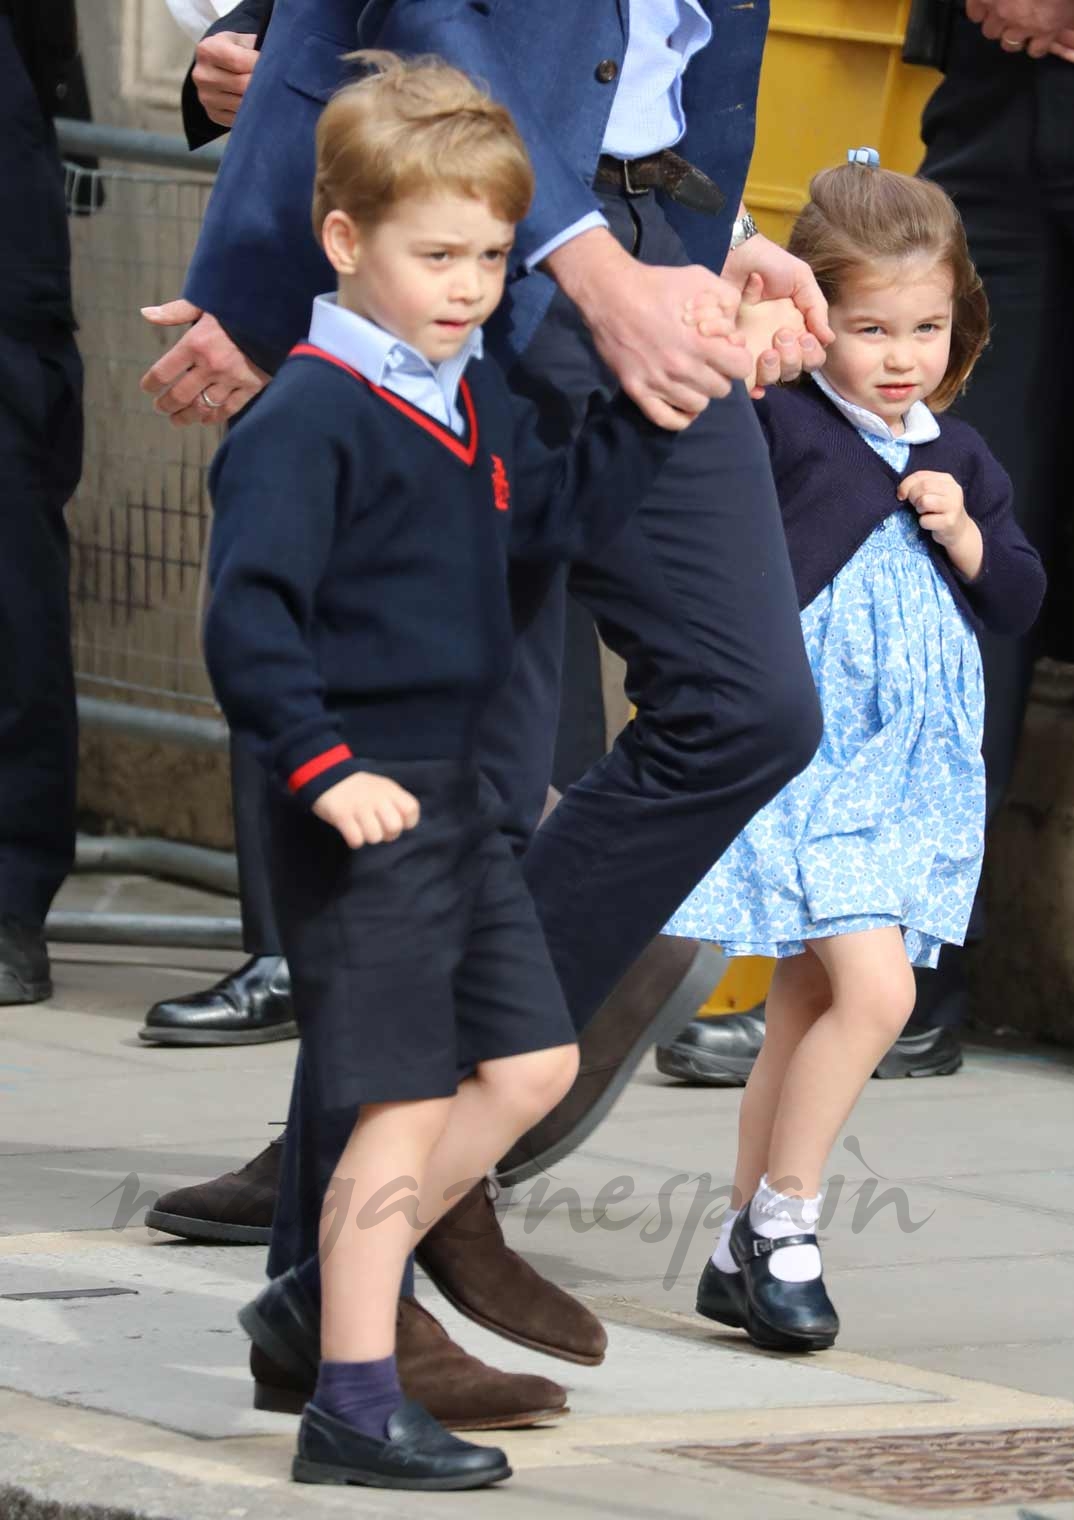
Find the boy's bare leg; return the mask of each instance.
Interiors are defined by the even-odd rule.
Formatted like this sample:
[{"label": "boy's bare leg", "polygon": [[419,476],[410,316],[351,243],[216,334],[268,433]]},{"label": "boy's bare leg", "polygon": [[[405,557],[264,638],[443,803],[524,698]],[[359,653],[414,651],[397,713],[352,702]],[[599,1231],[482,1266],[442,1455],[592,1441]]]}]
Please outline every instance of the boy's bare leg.
[{"label": "boy's bare leg", "polygon": [[397,1303],[405,1262],[414,1245],[414,1231],[406,1212],[382,1206],[376,1225],[358,1223],[362,1208],[384,1188],[397,1192],[400,1179],[413,1179],[412,1186],[423,1187],[432,1152],[445,1130],[455,1098],[364,1105],[336,1169],[321,1218],[322,1358],[332,1362],[370,1362],[394,1354]]},{"label": "boy's bare leg", "polygon": [[[482,1063],[473,1077],[462,1082],[454,1098],[401,1103],[365,1105],[337,1168],[321,1222],[322,1356],[328,1362],[365,1362],[390,1356],[394,1349],[396,1305],[405,1260],[428,1229],[458,1200],[460,1186],[470,1187],[522,1133],[552,1108],[569,1088],[577,1071],[577,1046],[571,1045]],[[377,1222],[357,1223],[364,1207],[372,1202]],[[340,1207],[345,1216],[342,1228],[337,1224]]]},{"label": "boy's bare leg", "polygon": [[512,1144],[555,1106],[571,1087],[578,1070],[578,1046],[571,1044],[524,1055],[483,1062],[474,1075],[460,1084],[449,1119],[428,1168],[418,1210],[422,1224],[421,1235],[456,1204],[461,1196],[489,1171]]}]

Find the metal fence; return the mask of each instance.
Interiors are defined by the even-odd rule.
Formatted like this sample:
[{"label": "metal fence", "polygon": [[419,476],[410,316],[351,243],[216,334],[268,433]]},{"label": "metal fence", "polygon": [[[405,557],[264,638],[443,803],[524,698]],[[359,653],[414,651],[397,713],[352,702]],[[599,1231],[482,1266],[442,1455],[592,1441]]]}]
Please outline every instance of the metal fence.
[{"label": "metal fence", "polygon": [[[209,524],[207,468],[220,437],[217,428],[175,428],[154,413],[138,379],[174,342],[182,329],[153,329],[140,314],[141,306],[162,304],[180,295],[220,154],[211,150],[192,155],[180,138],[59,121],[57,129],[66,172],[74,299],[85,371],[85,448],[82,481],[68,511],[72,558],[71,595],[74,657],[81,723],[136,737],[224,749],[228,733],[215,708],[201,654],[196,618],[198,587]],[[78,870],[141,870],[222,890],[236,890],[234,857],[160,840],[79,840]],[[49,919],[49,937],[66,940],[206,946],[240,943],[236,919],[55,913]],[[87,170],[71,160],[98,157],[101,167]]]},{"label": "metal fence", "polygon": [[93,153],[107,159],[94,171],[67,164],[74,297],[85,370],[85,451],[82,481],[69,510],[72,551],[72,611],[75,666],[84,720],[216,745],[226,743],[226,732],[216,713],[200,653],[194,612],[209,518],[206,469],[218,441],[217,431],[199,426],[177,429],[155,416],[138,386],[139,377],[179,336],[175,329],[152,329],[139,310],[178,297],[211,188],[214,160],[191,169],[192,156],[179,138],[60,123],[60,144],[65,156]]}]

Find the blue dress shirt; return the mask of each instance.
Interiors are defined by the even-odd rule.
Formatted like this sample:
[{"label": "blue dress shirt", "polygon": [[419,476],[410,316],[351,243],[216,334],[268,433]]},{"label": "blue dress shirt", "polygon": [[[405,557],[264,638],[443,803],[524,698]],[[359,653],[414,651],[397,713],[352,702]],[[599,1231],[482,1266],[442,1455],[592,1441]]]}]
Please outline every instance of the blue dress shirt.
[{"label": "blue dress shirt", "polygon": [[315,297],[308,341],[346,363],[375,384],[401,397],[461,436],[465,426],[457,402],[459,385],[469,361],[483,357],[483,337],[480,327],[471,332],[457,355],[435,364],[411,346],[364,317],[338,304],[337,294],[331,293]]},{"label": "blue dress shirt", "polygon": [[[633,159],[647,156],[677,143],[685,133],[685,119],[682,107],[682,79],[691,57],[711,41],[713,29],[698,0],[630,0],[628,41],[621,74],[601,150],[620,159]],[[608,224],[600,212],[592,212],[564,229],[525,259],[530,271],[558,247],[585,231]]]}]

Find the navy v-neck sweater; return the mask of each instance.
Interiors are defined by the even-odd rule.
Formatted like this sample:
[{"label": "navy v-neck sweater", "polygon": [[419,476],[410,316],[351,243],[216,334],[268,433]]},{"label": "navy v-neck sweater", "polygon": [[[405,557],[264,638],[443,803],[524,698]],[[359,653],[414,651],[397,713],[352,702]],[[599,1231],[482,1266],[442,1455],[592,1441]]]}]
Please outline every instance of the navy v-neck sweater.
[{"label": "navy v-neck sweater", "polygon": [[[812,383],[769,391],[756,407],[768,444],[800,606],[805,609],[832,580],[882,521],[897,510],[914,510],[896,498],[900,475],[881,458],[821,391]],[[926,531],[923,535],[936,567],[972,627],[1010,635],[1026,633],[1037,616],[1046,586],[1042,563],[1013,517],[1011,481],[975,430],[959,419],[945,415],[940,419],[941,435],[931,442],[912,445],[907,474],[926,469],[952,475],[963,488],[966,509],[983,534],[984,558],[981,573],[970,583],[959,575],[945,552]]]},{"label": "navy v-neck sweater", "polygon": [[467,432],[461,437],[329,355],[300,344],[261,398],[231,431],[214,459],[210,480],[214,508],[205,653],[217,698],[235,735],[252,747],[283,786],[307,804],[369,759],[464,759],[470,755],[481,710],[509,671],[514,640],[508,586],[508,559],[564,561],[611,537],[646,494],[675,438],[653,425],[623,396],[608,404],[595,395],[576,445],[550,448],[538,435],[536,410],[512,394],[492,359],[471,362],[460,392]]}]

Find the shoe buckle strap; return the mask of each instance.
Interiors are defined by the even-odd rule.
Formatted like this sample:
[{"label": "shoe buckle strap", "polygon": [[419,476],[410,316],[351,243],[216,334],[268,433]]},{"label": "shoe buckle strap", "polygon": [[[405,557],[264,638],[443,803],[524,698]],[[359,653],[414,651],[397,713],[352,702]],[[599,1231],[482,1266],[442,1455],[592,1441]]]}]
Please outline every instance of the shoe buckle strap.
[{"label": "shoe buckle strap", "polygon": [[762,1258],[769,1255],[774,1251],[783,1248],[801,1245],[818,1246],[818,1239],[815,1233],[802,1234],[774,1238],[760,1237],[755,1237],[752,1243],[752,1251],[754,1258]]}]

